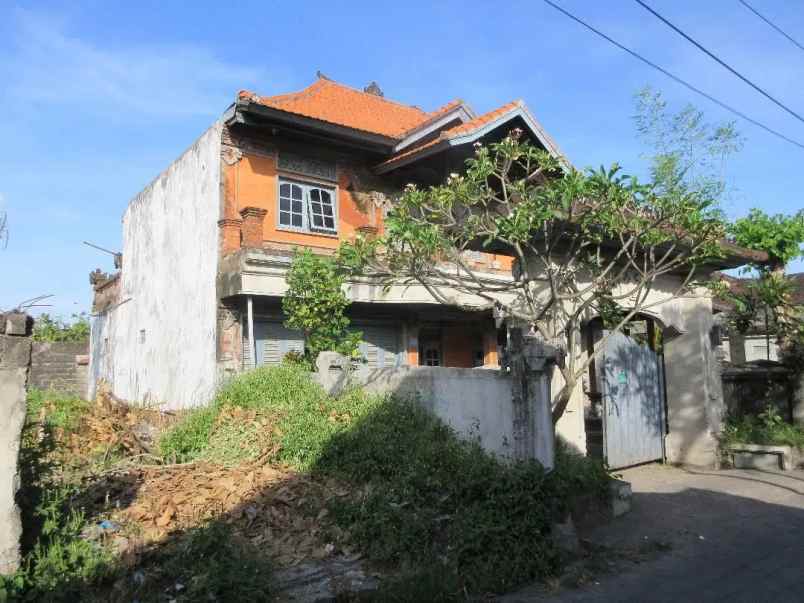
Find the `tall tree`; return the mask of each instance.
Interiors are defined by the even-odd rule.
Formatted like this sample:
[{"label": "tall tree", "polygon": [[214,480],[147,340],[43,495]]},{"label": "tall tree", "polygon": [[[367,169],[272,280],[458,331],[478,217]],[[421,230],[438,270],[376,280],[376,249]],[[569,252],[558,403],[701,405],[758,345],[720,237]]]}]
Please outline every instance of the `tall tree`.
[{"label": "tall tree", "polygon": [[725,171],[728,159],[743,148],[744,139],[736,129],[734,122],[711,123],[706,121],[704,113],[692,104],[687,105],[677,112],[671,112],[661,92],[646,86],[635,95],[635,111],[634,119],[639,137],[650,148],[646,156],[650,163],[651,178],[659,190],[680,193],[688,192],[716,202],[722,201],[728,190],[725,180]]}]

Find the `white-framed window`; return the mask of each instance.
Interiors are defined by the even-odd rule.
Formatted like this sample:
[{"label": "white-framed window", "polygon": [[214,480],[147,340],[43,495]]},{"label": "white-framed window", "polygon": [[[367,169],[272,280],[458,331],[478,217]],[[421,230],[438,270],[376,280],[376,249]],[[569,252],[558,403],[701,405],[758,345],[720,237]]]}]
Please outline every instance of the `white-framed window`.
[{"label": "white-framed window", "polygon": [[336,189],[321,185],[280,178],[279,187],[277,222],[277,228],[333,234],[337,234],[337,210]]}]

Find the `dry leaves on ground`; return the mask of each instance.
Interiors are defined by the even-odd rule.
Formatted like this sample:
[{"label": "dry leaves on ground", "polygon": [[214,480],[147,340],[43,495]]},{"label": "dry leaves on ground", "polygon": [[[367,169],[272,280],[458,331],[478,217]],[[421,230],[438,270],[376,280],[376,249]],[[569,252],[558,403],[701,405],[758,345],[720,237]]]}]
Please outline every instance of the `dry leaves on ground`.
[{"label": "dry leaves on ground", "polygon": [[166,468],[138,468],[128,473],[129,487],[136,489],[128,506],[118,511],[112,516],[130,529],[140,533],[145,544],[160,541],[176,530],[184,530],[201,524],[209,518],[229,523],[233,530],[267,552],[278,566],[290,566],[307,559],[321,559],[335,552],[337,547],[326,537],[335,534],[340,542],[346,537],[327,522],[326,500],[330,496],[345,496],[348,491],[331,482],[324,483],[284,468],[255,462],[231,468],[202,463]]}]

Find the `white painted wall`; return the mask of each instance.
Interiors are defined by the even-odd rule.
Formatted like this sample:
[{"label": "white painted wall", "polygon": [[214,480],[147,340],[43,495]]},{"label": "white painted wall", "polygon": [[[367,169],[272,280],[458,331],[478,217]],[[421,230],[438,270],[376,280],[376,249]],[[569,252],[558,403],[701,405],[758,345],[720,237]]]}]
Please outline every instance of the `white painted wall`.
[{"label": "white painted wall", "polygon": [[[108,380],[115,394],[124,399],[138,402],[153,401],[170,408],[187,407],[207,402],[216,388],[216,276],[218,264],[218,227],[220,187],[221,122],[216,122],[174,163],[131,201],[123,217],[123,261],[119,304],[93,320],[91,374]],[[104,353],[103,338],[110,340]]]},{"label": "white painted wall", "polygon": [[476,440],[488,451],[503,457],[513,455],[513,410],[510,377],[497,370],[432,367],[401,367],[357,372],[357,380],[365,385],[367,390],[385,393],[391,392],[401,396],[414,396],[423,405],[463,437]]},{"label": "white painted wall", "polygon": [[[454,430],[459,437],[475,441],[485,450],[501,458],[515,458],[515,421],[511,377],[500,370],[476,368],[415,367],[404,366],[394,368],[372,369],[361,367],[349,376],[349,382],[362,385],[369,392],[390,393],[403,398],[413,398]],[[553,432],[548,413],[540,413],[546,422],[538,423],[539,413],[535,406],[547,407],[548,390],[544,387],[541,400],[533,400],[532,419],[534,423],[531,427],[532,441],[528,443],[529,458],[536,458],[548,469],[554,465]],[[326,389],[342,378],[342,372],[334,376],[318,372],[316,377]]]}]

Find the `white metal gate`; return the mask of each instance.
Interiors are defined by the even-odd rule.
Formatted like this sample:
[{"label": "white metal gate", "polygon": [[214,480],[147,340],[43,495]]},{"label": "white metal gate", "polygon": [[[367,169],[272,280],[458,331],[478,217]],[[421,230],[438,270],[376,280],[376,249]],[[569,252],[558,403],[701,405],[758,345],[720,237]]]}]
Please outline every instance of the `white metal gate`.
[{"label": "white metal gate", "polygon": [[664,400],[661,382],[659,356],[647,345],[642,345],[623,333],[614,333],[605,343],[603,354],[602,388],[603,404],[604,454],[610,468],[619,468],[664,459]]}]

